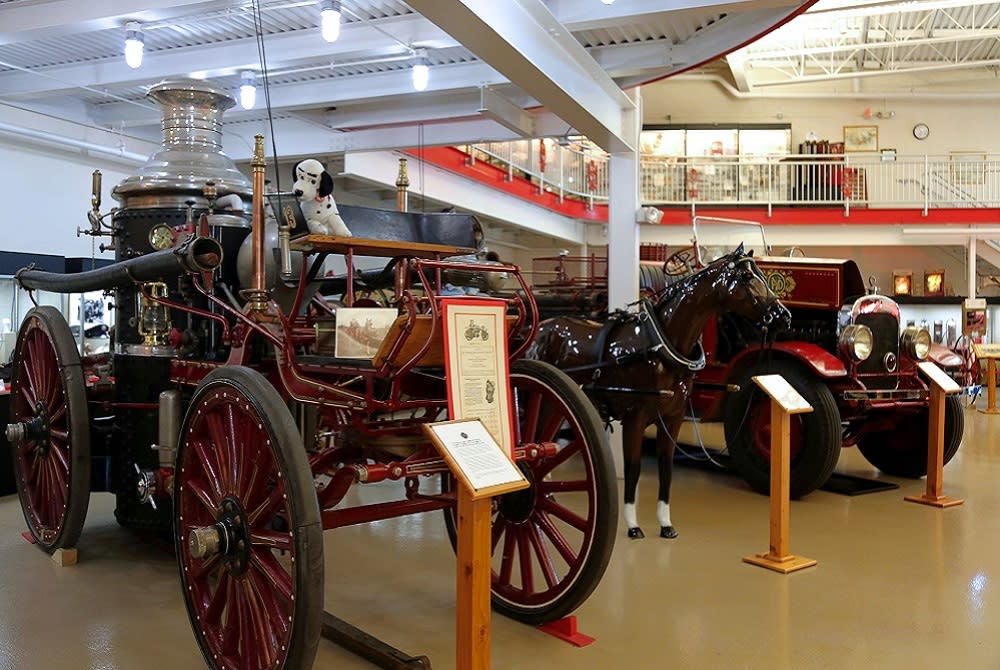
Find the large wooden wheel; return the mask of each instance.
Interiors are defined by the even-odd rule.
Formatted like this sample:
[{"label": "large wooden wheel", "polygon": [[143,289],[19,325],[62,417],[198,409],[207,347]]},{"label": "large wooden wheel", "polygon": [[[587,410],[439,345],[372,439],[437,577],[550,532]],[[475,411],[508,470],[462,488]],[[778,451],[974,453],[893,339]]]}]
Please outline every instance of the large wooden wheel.
[{"label": "large wooden wheel", "polygon": [[84,380],[78,351],[66,321],[59,311],[49,305],[30,310],[19,331],[14,355],[9,425],[7,435],[12,444],[14,473],[23,513],[31,533],[40,547],[49,552],[76,545],[86,518],[90,491],[90,443],[88,413]]},{"label": "large wooden wheel", "polygon": [[[560,449],[554,457],[520,465],[532,487],[494,499],[492,535],[492,604],[498,612],[532,625],[564,617],[581,605],[600,582],[613,550],[617,517],[617,488],[613,465],[598,414],[576,384],[563,372],[544,362],[519,359],[511,364],[510,375],[516,423],[515,434],[516,444],[556,442]],[[447,511],[445,519],[453,544],[456,536],[454,510]]]},{"label": "large wooden wheel", "polygon": [[184,596],[193,629],[208,666],[216,670],[288,670],[311,667],[319,642],[323,600],[324,571],[321,523],[312,477],[292,416],[276,390],[257,371],[233,365],[213,371],[201,382],[191,401],[181,430],[174,493],[175,539]]}]

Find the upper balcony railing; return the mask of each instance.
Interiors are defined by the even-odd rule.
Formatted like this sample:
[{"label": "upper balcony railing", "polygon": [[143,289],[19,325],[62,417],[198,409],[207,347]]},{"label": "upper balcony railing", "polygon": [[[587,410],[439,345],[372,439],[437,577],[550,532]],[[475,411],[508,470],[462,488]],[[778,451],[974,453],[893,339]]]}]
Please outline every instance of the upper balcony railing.
[{"label": "upper balcony railing", "polygon": [[[973,152],[944,155],[901,155],[887,152],[858,154],[823,154],[817,155],[641,157],[640,196],[644,205],[778,206],[810,204],[862,208],[896,208],[923,209],[1000,207],[1000,155]],[[608,155],[597,151],[536,140],[470,145],[463,147],[472,161],[485,160],[508,171],[508,175],[528,178],[559,197],[580,199],[591,205],[607,203],[608,179]]]}]

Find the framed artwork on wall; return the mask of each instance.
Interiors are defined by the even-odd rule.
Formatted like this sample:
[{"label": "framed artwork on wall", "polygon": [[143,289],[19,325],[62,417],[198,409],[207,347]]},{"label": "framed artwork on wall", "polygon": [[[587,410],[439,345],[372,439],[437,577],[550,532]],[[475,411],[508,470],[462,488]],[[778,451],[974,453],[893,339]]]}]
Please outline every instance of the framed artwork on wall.
[{"label": "framed artwork on wall", "polygon": [[924,274],[924,294],[928,296],[944,296],[944,269],[936,269],[934,270],[926,270]]},{"label": "framed artwork on wall", "polygon": [[893,275],[893,281],[894,295],[912,295],[912,272],[909,270],[894,270]]},{"label": "framed artwork on wall", "polygon": [[858,125],[856,126],[843,126],[843,130],[844,148],[845,152],[874,152],[878,150],[878,126],[872,125]]}]

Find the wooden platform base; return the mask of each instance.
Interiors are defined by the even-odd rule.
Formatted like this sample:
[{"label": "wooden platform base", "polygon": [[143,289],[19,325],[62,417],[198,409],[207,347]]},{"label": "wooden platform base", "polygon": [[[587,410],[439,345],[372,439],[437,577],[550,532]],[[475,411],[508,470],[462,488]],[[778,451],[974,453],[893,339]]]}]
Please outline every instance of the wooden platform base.
[{"label": "wooden platform base", "polygon": [[59,549],[56,549],[50,556],[53,562],[62,567],[67,567],[77,564],[78,558],[78,553],[76,548],[63,548]]},{"label": "wooden platform base", "polygon": [[920,504],[942,508],[957,506],[964,504],[964,499],[960,499],[943,496],[936,497],[923,494],[918,496],[905,496],[904,500]]},{"label": "wooden platform base", "polygon": [[991,415],[996,415],[1000,414],[1000,409],[986,407],[988,408],[981,408],[977,410],[980,413]]},{"label": "wooden platform base", "polygon": [[773,557],[768,553],[762,553],[744,557],[742,561],[785,574],[807,568],[817,565],[818,561],[814,559],[791,555],[782,557]]}]

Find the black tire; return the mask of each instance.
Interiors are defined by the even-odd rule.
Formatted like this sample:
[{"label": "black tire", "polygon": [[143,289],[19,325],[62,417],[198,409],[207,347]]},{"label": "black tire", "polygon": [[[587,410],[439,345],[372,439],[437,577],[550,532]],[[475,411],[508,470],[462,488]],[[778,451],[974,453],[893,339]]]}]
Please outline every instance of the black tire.
[{"label": "black tire", "polygon": [[[864,434],[858,441],[858,448],[870,463],[884,473],[898,477],[919,478],[927,474],[927,450],[929,423],[928,418],[929,406],[916,413],[901,416],[894,430]],[[946,465],[958,451],[964,432],[964,413],[959,395],[946,396],[944,416],[944,447],[943,461]]]},{"label": "black tire", "polygon": [[51,554],[57,549],[74,547],[79,539],[87,514],[90,491],[90,430],[85,385],[77,346],[63,315],[52,306],[40,306],[29,311],[19,331],[13,358],[10,423],[41,422],[41,429],[12,445],[13,469],[23,514],[32,535],[40,547]]},{"label": "black tire", "polygon": [[[498,612],[532,626],[565,617],[585,602],[602,578],[614,547],[618,510],[616,477],[600,418],[581,390],[566,374],[545,362],[519,359],[510,365],[510,378],[516,422],[515,433],[518,443],[555,441],[561,448],[554,458],[522,463],[521,468],[533,486],[495,499],[493,514],[493,550],[492,605]],[[456,541],[455,510],[445,510],[446,526],[454,548]],[[541,567],[546,560],[553,566],[556,580],[549,586]],[[562,540],[570,558],[560,552],[553,541],[554,536]],[[442,483],[445,490],[455,485],[447,475]],[[524,434],[532,426],[536,427],[533,434]],[[576,529],[567,519],[584,527]]]},{"label": "black tire", "polygon": [[[291,413],[273,386],[258,372],[238,365],[216,369],[203,379],[194,394],[184,420],[178,450],[174,495],[175,544],[184,598],[191,624],[207,665],[214,670],[238,667],[242,670],[295,670],[312,667],[319,642],[324,592],[323,536],[312,474]],[[195,556],[189,539],[194,529],[214,529],[227,528],[218,550],[205,557]]]},{"label": "black tire", "polygon": [[766,374],[781,374],[813,408],[813,412],[791,416],[790,483],[790,498],[799,498],[817,489],[828,480],[838,461],[842,445],[842,429],[838,407],[828,387],[793,361],[776,360],[766,367],[760,364],[744,372],[737,381],[741,390],[730,396],[725,407],[724,424],[727,447],[734,466],[754,490],[768,495],[770,483],[770,400],[752,380],[752,376]]}]

